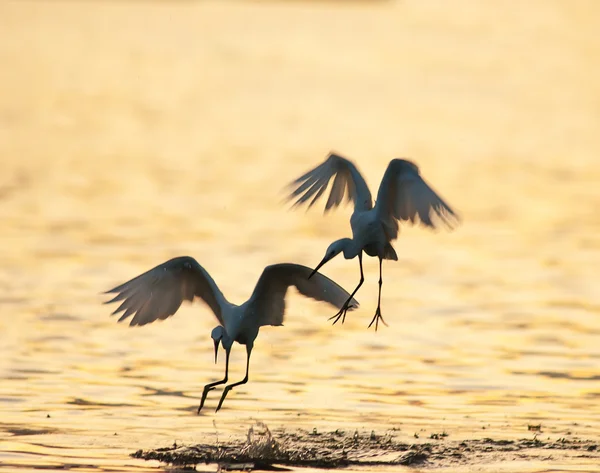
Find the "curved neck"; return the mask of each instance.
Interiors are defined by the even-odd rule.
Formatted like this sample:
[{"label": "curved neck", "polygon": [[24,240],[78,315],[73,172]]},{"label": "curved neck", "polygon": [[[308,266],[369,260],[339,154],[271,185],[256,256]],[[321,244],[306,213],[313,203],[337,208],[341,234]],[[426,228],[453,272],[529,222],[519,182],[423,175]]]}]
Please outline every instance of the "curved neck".
[{"label": "curved neck", "polygon": [[343,254],[345,259],[351,259],[355,258],[359,254],[362,249],[356,242],[355,240],[349,238],[345,238],[339,241],[345,241],[345,245],[343,250]]}]

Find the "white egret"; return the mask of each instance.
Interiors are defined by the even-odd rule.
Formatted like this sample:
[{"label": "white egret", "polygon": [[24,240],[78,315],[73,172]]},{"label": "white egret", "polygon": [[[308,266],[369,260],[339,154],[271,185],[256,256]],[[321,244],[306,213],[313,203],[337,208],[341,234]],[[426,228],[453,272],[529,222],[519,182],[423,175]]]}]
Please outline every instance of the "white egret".
[{"label": "white egret", "polygon": [[358,307],[358,303],[338,284],[319,273],[314,274],[312,269],[302,265],[286,263],[267,266],[260,277],[250,298],[239,306],[228,301],[209,274],[194,258],[185,256],[174,258],[106,292],[118,294],[105,304],[123,301],[112,315],[125,311],[119,318],[119,323],[132,315],[130,326],[149,324],[159,319],[163,320],[176,313],[184,300],[193,301],[196,297],[202,299],[214,313],[220,324],[212,330],[211,335],[215,343],[215,363],[220,342],[226,352],[225,375],[222,380],[207,384],[204,388],[198,412],[202,409],[208,393],[218,385],[227,383],[230,352],[234,341],[246,346],[247,355],[246,372],[243,380],[226,386],[215,411],[220,410],[227,393],[234,387],[248,382],[250,356],[260,327],[266,325],[283,326],[285,307],[285,297],[288,287],[294,286],[305,296],[328,303],[339,309],[344,304],[351,309]]},{"label": "white egret", "polygon": [[[358,256],[360,268],[360,281],[348,300],[352,298],[364,282],[362,263],[362,251],[370,256],[379,258],[379,293],[377,310],[369,326],[375,322],[375,331],[380,320],[386,324],[381,314],[382,261],[385,259],[397,261],[398,257],[390,242],[398,237],[400,221],[407,221],[413,224],[418,221],[423,225],[430,228],[437,228],[432,218],[432,212],[451,229],[458,223],[459,217],[423,179],[420,175],[419,168],[413,162],[403,159],[393,159],[388,165],[379,188],[375,206],[373,203],[371,193],[364,179],[356,167],[351,161],[331,152],[324,162],[292,182],[289,186],[292,190],[289,200],[295,200],[294,207],[304,204],[310,199],[309,208],[324,194],[331,178],[335,177],[325,208],[325,213],[331,209],[340,205],[346,192],[348,201],[353,201],[354,209],[350,221],[352,232],[352,238],[343,238],[332,243],[328,248],[324,257],[312,274],[341,252],[347,260]],[[349,306],[345,303],[338,313],[333,316],[334,324],[341,318],[343,323]]]}]

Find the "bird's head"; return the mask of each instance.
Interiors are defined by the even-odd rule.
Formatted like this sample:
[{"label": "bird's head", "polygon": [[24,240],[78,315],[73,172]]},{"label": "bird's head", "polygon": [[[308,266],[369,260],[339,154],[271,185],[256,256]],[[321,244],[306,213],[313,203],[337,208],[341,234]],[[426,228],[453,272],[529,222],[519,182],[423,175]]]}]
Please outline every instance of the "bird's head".
[{"label": "bird's head", "polygon": [[343,251],[345,256],[349,259],[348,257],[350,256],[348,252],[349,251],[352,240],[348,238],[345,238],[338,240],[329,245],[324,257],[310,275],[309,279],[326,263]]},{"label": "bird's head", "polygon": [[221,326],[217,326],[212,330],[211,334],[211,338],[212,338],[214,342],[215,358],[215,364],[217,361],[217,359],[219,344],[222,343],[222,339],[224,335],[225,332],[223,327]]}]

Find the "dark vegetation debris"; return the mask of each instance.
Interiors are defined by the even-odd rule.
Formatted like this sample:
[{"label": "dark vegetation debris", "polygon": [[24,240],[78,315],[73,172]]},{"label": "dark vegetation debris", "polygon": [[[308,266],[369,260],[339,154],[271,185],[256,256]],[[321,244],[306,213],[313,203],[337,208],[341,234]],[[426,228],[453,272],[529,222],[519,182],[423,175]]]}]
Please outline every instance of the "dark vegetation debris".
[{"label": "dark vegetation debris", "polygon": [[246,439],[234,439],[225,443],[185,446],[181,445],[144,451],[140,450],[131,455],[136,458],[159,461],[178,467],[192,467],[199,464],[217,464],[222,471],[281,470],[274,465],[333,469],[350,466],[389,465],[431,466],[452,465],[483,462],[493,454],[496,461],[499,455],[508,460],[518,452],[518,457],[521,461],[525,458],[539,458],[547,450],[580,451],[582,456],[600,459],[600,450],[595,442],[577,439],[539,440],[536,436],[532,439],[506,440],[495,440],[490,438],[456,441],[448,441],[446,432],[431,434],[430,439],[437,441],[408,444],[395,440],[392,433],[378,434],[374,432],[345,432],[340,430],[325,432],[299,430],[292,432],[278,430],[273,434],[264,423],[258,423],[249,429]]}]

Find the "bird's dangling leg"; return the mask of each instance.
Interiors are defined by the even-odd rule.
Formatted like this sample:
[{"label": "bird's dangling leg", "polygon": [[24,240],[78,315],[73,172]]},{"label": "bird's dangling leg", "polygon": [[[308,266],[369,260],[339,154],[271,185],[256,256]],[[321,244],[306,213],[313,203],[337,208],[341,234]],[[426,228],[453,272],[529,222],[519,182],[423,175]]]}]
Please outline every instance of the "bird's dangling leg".
[{"label": "bird's dangling leg", "polygon": [[375,331],[377,331],[379,320],[385,325],[388,326],[388,325],[383,318],[381,314],[380,303],[381,299],[382,277],[382,258],[379,258],[379,266],[380,272],[379,285],[378,304],[375,315],[368,327],[369,329],[375,321]]},{"label": "bird's dangling leg", "polygon": [[246,373],[244,378],[240,381],[226,386],[223,392],[215,412],[218,412],[221,408],[224,401],[229,391],[234,387],[244,384],[248,383],[249,373],[249,369],[250,357],[253,345],[251,342],[250,344],[246,345],[247,353],[247,360]]},{"label": "bird's dangling leg", "polygon": [[223,379],[218,381],[207,384],[204,388],[202,395],[200,404],[197,413],[199,414],[206,400],[208,392],[212,391],[217,386],[226,383],[228,380],[228,371],[229,359],[231,347],[226,348],[226,358],[225,375]]},{"label": "bird's dangling leg", "polygon": [[345,321],[346,312],[349,310],[349,305],[354,296],[358,290],[362,285],[364,281],[364,277],[362,263],[362,251],[360,251],[358,255],[360,270],[360,279],[359,283],[350,296],[345,302],[339,312],[334,315],[327,320],[335,319],[332,325],[334,325],[338,322],[341,317],[342,319],[342,325]]}]

